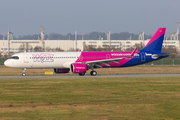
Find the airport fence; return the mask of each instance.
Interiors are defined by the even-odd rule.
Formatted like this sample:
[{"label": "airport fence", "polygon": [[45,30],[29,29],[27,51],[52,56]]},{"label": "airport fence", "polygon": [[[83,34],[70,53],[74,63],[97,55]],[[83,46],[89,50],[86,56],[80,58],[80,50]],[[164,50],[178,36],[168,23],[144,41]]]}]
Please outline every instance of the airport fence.
[{"label": "airport fence", "polygon": [[[155,61],[149,63],[143,64],[146,65],[160,65],[164,66],[167,65],[172,66],[176,66],[180,65],[180,59],[163,59]],[[6,58],[0,58],[0,65],[4,65],[4,61],[8,59]]]}]

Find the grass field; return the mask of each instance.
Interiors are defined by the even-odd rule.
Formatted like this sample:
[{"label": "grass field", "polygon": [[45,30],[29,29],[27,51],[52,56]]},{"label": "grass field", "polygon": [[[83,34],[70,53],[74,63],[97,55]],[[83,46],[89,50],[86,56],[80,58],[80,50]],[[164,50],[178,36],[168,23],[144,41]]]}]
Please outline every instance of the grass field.
[{"label": "grass field", "polygon": [[6,58],[0,58],[0,65],[4,65],[4,61],[8,59]]},{"label": "grass field", "polygon": [[[115,68],[109,69],[111,68],[106,68],[94,69],[98,72],[97,73],[102,75],[103,74],[154,74],[158,73],[163,74],[176,73],[180,73],[180,66],[135,66],[133,67],[119,68]],[[14,76],[21,75],[23,70],[22,69],[18,69],[10,68],[4,66],[0,66],[0,76],[5,76],[9,75],[10,76]],[[27,69],[26,74],[29,75],[44,75],[45,72],[53,72],[53,69]],[[86,74],[88,74],[89,75],[91,70],[88,70]],[[71,72],[65,75],[73,75]],[[57,74],[60,75],[64,75],[66,74]]]},{"label": "grass field", "polygon": [[11,119],[15,120],[24,119],[37,119],[42,120],[47,119],[80,120],[122,120],[139,119],[143,120],[162,119],[170,120],[175,119],[180,119],[180,77],[162,78],[107,78],[65,79],[39,79],[33,80],[29,79],[25,80],[0,80],[0,119]]}]

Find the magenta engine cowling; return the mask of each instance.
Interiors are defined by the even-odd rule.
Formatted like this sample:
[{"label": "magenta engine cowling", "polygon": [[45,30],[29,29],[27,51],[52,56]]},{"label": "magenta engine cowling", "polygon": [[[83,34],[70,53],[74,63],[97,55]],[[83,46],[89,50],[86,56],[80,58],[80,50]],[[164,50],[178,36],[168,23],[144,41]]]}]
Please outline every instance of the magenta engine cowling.
[{"label": "magenta engine cowling", "polygon": [[54,73],[69,73],[69,70],[71,69],[67,68],[54,68]]},{"label": "magenta engine cowling", "polygon": [[71,69],[70,69],[72,73],[86,73],[87,69],[87,65],[86,64],[72,63],[71,65]]}]

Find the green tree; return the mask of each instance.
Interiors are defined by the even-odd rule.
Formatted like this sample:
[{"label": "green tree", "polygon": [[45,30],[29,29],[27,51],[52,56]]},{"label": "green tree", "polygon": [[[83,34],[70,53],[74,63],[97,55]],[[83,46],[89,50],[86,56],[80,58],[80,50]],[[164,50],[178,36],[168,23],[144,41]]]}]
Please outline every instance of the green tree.
[{"label": "green tree", "polygon": [[41,52],[42,51],[40,46],[37,46],[34,48],[34,52]]}]

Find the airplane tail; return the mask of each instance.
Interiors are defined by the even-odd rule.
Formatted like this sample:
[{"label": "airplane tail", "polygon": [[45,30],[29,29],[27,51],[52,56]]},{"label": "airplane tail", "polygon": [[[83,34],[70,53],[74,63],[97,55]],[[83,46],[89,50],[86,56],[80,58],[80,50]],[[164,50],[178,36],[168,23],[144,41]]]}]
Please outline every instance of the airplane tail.
[{"label": "airplane tail", "polygon": [[165,35],[166,28],[159,28],[147,44],[141,51],[142,52],[146,52],[157,53],[161,53],[162,46],[164,38],[164,33]]}]

